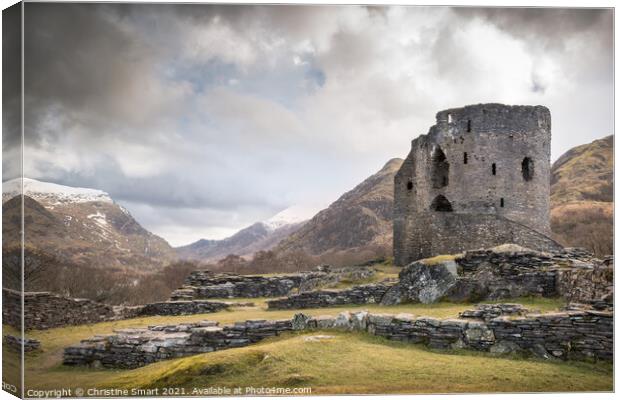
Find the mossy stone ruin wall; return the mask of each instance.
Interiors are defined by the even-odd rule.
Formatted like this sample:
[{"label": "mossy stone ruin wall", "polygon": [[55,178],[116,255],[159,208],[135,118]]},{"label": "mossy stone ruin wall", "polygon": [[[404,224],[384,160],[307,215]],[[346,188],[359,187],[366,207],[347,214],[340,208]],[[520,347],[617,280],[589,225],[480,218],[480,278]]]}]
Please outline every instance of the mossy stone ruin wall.
[{"label": "mossy stone ruin wall", "polygon": [[307,271],[294,274],[270,276],[246,275],[238,275],[227,273],[217,273],[206,270],[193,271],[186,279],[183,286],[172,293],[171,300],[191,300],[215,298],[242,298],[275,297],[285,296],[294,291],[305,292],[324,286],[335,285],[343,279],[356,280],[367,279],[375,273],[373,269],[364,267],[332,268],[328,266],[322,266],[316,271]]},{"label": "mossy stone ruin wall", "polygon": [[427,344],[430,348],[451,349],[461,348],[496,353],[522,353],[550,359],[613,359],[613,311],[607,310],[598,311],[585,308],[575,310],[544,314],[529,313],[518,304],[482,305],[477,309],[462,313],[459,318],[445,319],[417,317],[407,314],[392,315],[363,312],[352,313],[344,312],[335,317],[331,316],[314,317],[298,313],[291,319],[273,321],[257,320],[246,321],[220,327],[217,322],[210,321],[168,326],[153,326],[148,328],[119,330],[111,335],[94,336],[64,350],[63,364],[67,365],[88,366],[101,366],[109,368],[136,368],[162,360],[251,345],[265,338],[277,336],[290,331],[337,330],[366,332],[392,340]]}]

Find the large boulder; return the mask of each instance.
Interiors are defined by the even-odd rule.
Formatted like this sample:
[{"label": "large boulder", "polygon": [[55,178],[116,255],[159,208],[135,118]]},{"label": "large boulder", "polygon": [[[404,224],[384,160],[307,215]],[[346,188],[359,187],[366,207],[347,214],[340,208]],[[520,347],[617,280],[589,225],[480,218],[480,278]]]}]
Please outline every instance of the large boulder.
[{"label": "large boulder", "polygon": [[409,265],[402,270],[399,275],[399,283],[391,288],[384,296],[381,303],[385,305],[390,305],[411,302],[429,304],[440,300],[446,296],[457,282],[457,266],[453,259],[438,261],[431,259],[425,260],[417,261]]}]

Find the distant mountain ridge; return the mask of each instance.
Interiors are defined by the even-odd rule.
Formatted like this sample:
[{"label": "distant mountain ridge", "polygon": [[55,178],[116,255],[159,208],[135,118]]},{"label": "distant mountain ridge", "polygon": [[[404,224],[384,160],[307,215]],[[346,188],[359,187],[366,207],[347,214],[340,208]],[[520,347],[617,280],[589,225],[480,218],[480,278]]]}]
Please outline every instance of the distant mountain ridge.
[{"label": "distant mountain ridge", "polygon": [[[70,187],[26,178],[24,182],[24,204],[25,238],[26,244],[76,264],[119,271],[150,272],[158,269],[176,258],[175,252],[166,241],[143,228],[126,209],[114,202],[108,194],[100,190]],[[3,182],[3,235],[5,246],[19,244],[21,201],[16,195],[20,193],[21,181],[17,179]]]},{"label": "distant mountain ridge", "polygon": [[281,242],[275,249],[283,252],[300,250],[312,255],[317,255],[351,253],[367,250],[378,252],[387,252],[391,254],[392,236],[393,182],[395,174],[402,164],[403,160],[398,157],[390,160],[377,172],[349,191],[344,194],[327,208],[321,211],[297,231]]},{"label": "distant mountain ridge", "polygon": [[315,207],[296,205],[283,210],[267,220],[255,223],[224,239],[218,240],[201,239],[188,245],[175,248],[178,256],[182,259],[210,262],[217,261],[231,254],[248,257],[259,251],[272,249],[282,240],[298,230],[315,212]]}]

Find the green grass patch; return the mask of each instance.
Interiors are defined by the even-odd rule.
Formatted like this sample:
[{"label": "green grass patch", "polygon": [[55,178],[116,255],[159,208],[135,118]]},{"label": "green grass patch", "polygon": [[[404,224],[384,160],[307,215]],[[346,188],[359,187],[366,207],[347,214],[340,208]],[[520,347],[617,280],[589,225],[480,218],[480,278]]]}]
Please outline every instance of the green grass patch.
[{"label": "green grass patch", "polygon": [[457,256],[459,256],[459,254],[453,255],[455,254],[450,254],[452,255],[440,255],[433,257],[420,260],[420,262],[430,266],[439,264],[443,262],[452,261],[454,261]]},{"label": "green grass patch", "polygon": [[[415,393],[514,392],[595,391],[610,391],[614,387],[611,363],[548,362],[526,359],[498,357],[468,351],[450,352],[431,351],[421,346],[395,342],[364,334],[328,331],[298,334],[291,334],[250,347],[230,350],[163,362],[120,374],[101,383],[100,387],[127,388],[150,388],[183,387],[189,395],[193,387],[310,387],[313,394]],[[306,337],[319,334],[329,335],[335,337],[317,342],[305,341]]]},{"label": "green grass patch", "polygon": [[338,289],[346,289],[355,286],[382,282],[389,279],[393,280],[398,278],[398,274],[403,269],[389,264],[382,263],[380,264],[376,264],[369,267],[375,270],[375,273],[370,278],[358,280],[345,279],[341,279],[339,283],[334,285],[329,286],[329,288]]}]

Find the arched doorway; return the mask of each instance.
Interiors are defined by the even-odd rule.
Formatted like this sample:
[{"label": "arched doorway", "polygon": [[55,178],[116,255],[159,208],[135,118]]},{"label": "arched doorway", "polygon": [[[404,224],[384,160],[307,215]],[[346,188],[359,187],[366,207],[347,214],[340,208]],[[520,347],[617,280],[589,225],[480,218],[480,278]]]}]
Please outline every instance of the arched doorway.
[{"label": "arched doorway", "polygon": [[445,212],[453,212],[453,209],[451,204],[447,198],[443,195],[439,195],[435,197],[435,198],[432,202],[430,207],[432,211]]}]

